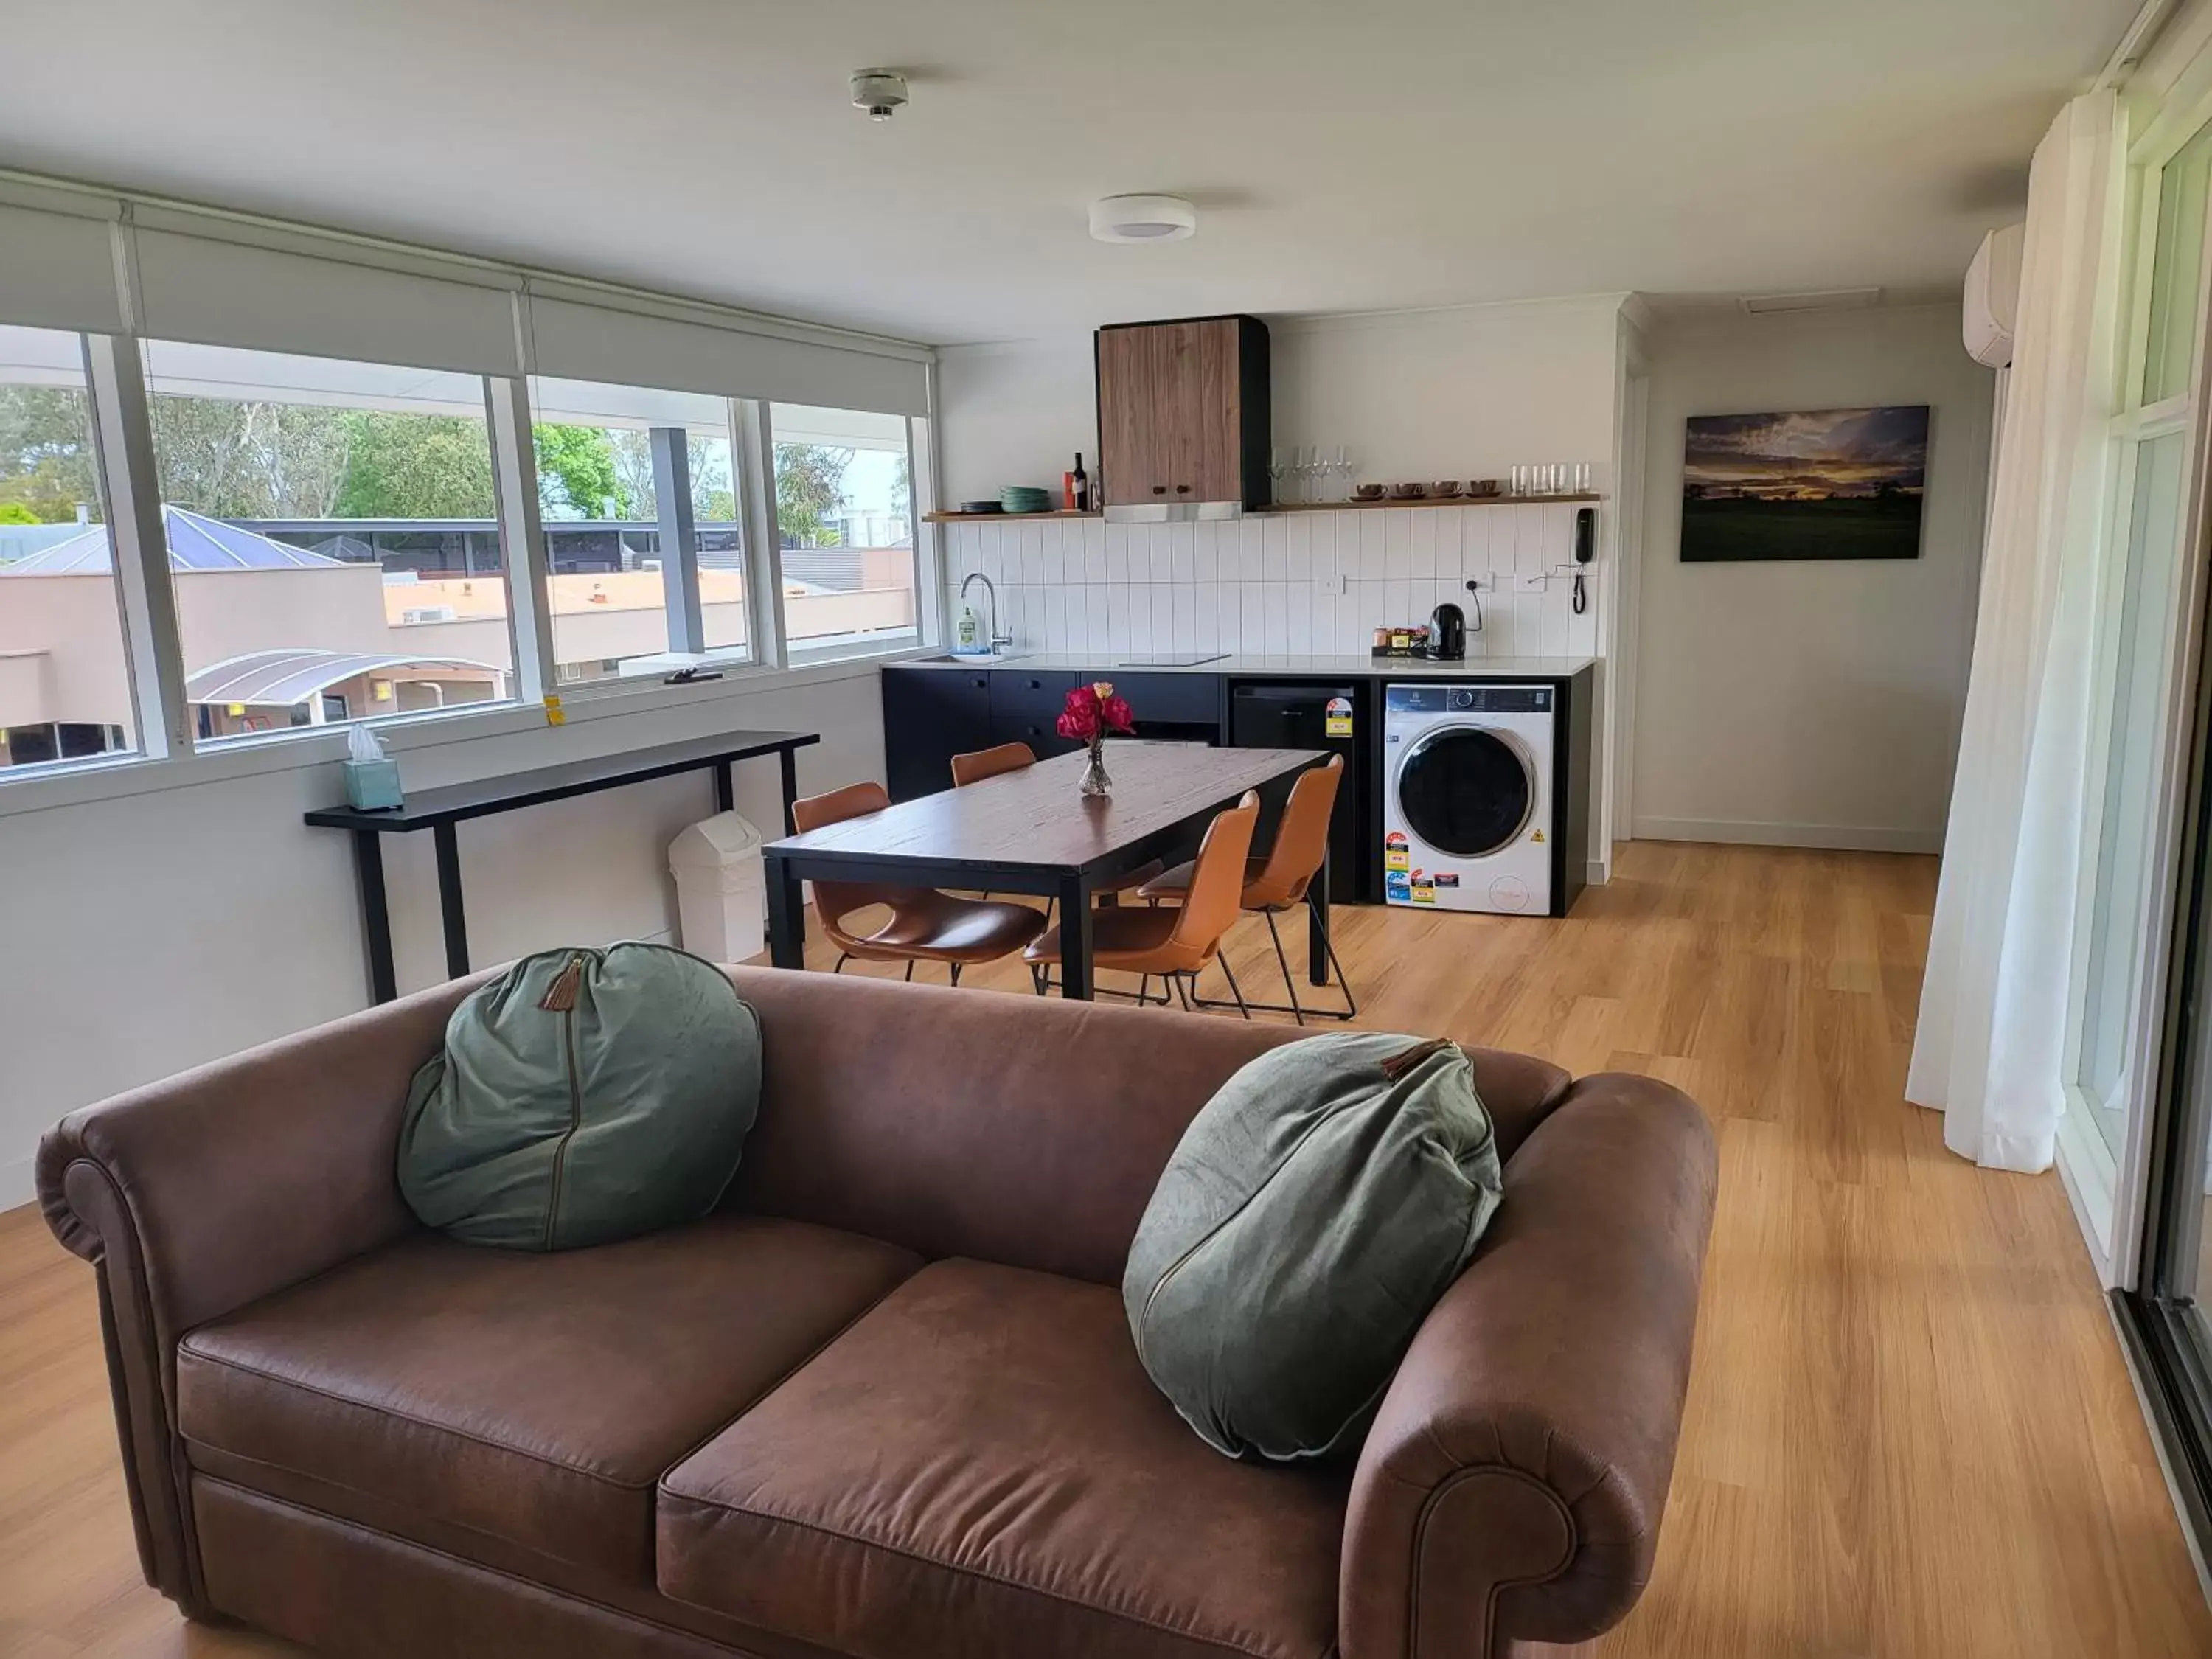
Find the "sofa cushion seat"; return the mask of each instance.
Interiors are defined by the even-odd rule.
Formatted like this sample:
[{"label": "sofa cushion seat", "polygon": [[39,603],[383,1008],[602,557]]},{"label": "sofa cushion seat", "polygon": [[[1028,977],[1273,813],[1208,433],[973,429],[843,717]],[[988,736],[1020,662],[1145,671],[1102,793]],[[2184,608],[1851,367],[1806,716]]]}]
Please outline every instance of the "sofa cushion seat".
[{"label": "sofa cushion seat", "polygon": [[726,1215],[617,1244],[547,1255],[471,1248],[427,1233],[412,1235],[189,1334],[178,1348],[179,1425],[196,1468],[441,1547],[456,1525],[596,1572],[651,1584],[653,1486],[662,1473],[763,1395],[921,1264],[908,1250],[808,1224]]},{"label": "sofa cushion seat", "polygon": [[1118,1292],[1111,1288],[1015,1268],[954,1259],[933,1264],[902,1285],[747,1413],[666,1474],[659,1500],[659,1588],[671,1597],[862,1659],[1218,1658],[1317,1659],[1334,1651],[1346,1474],[1340,1468],[1278,1468],[1229,1461],[1202,1444],[1148,1382],[1133,1351]]}]

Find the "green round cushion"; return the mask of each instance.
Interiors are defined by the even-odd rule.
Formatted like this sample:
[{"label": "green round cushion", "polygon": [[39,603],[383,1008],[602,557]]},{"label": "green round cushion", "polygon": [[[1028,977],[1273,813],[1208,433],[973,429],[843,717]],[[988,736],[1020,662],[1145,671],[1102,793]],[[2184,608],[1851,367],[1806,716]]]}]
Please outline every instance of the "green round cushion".
[{"label": "green round cushion", "polygon": [[1189,1125],[1158,1182],[1137,1231],[1123,1279],[1124,1303],[1141,1362],[1156,1384],[1205,1441],[1226,1455],[1283,1460],[1317,1457],[1357,1446],[1419,1323],[1468,1261],[1500,1198],[1503,1176],[1489,1115],[1474,1093],[1470,1060],[1455,1045],[1387,1033],[1343,1032],[1291,1042],[1254,1060],[1229,1079]]},{"label": "green round cushion", "polygon": [[532,955],[465,998],[449,1019],[445,1048],[419,1071],[411,1087],[397,1152],[398,1183],[421,1221],[470,1243],[544,1251],[605,1243],[698,1218],[712,1210],[733,1176],[758,1106],[762,1076],[760,1020],[720,969],[670,946],[627,942],[600,950],[576,946]]}]

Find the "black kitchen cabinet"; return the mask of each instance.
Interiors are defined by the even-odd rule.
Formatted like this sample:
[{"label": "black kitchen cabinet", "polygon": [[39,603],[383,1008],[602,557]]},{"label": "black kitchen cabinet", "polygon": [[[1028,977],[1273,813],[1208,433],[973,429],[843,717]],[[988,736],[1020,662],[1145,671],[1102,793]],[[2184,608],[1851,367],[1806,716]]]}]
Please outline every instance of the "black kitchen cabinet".
[{"label": "black kitchen cabinet", "polygon": [[894,801],[910,799],[951,787],[950,763],[954,755],[989,747],[994,743],[991,689],[995,675],[981,668],[908,668],[893,665],[883,670],[882,696],[888,789]]}]

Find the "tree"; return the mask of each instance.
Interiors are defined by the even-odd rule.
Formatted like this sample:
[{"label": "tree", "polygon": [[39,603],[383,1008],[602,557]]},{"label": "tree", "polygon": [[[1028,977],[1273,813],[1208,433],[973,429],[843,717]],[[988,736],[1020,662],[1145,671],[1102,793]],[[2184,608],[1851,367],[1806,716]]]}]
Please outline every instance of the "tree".
[{"label": "tree", "polygon": [[0,501],[0,526],[15,526],[37,525],[48,522],[20,501]]},{"label": "tree", "polygon": [[30,514],[30,522],[71,522],[82,505],[95,522],[102,516],[87,396],[76,388],[11,385],[0,387],[0,501]]},{"label": "tree", "polygon": [[843,477],[855,453],[850,449],[806,444],[779,444],[775,447],[778,528],[783,544],[795,548],[841,545],[842,532],[828,521],[839,515],[843,504]]},{"label": "tree", "polygon": [[596,428],[539,422],[532,428],[542,510],[554,515],[597,520],[605,516],[622,501],[623,486],[608,432]]},{"label": "tree", "polygon": [[218,518],[306,519],[330,517],[347,471],[349,411],[318,405],[161,395],[151,399],[151,413],[163,498],[171,504]]},{"label": "tree", "polygon": [[346,469],[333,510],[337,517],[353,518],[488,519],[495,514],[492,465],[484,422],[462,416],[349,410],[343,423],[348,447]]}]

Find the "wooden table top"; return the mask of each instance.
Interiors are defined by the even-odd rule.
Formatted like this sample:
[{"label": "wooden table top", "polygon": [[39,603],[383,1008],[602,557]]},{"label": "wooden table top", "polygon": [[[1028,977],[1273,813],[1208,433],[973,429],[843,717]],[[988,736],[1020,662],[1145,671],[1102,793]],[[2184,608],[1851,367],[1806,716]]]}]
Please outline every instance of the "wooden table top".
[{"label": "wooden table top", "polygon": [[1122,849],[1235,802],[1243,793],[1325,760],[1327,750],[1225,748],[1131,739],[1109,741],[1105,757],[1114,792],[1107,798],[1084,797],[1078,789],[1088,758],[1081,750],[770,843],[767,851],[860,861],[900,860],[1076,871],[1103,862]]}]

